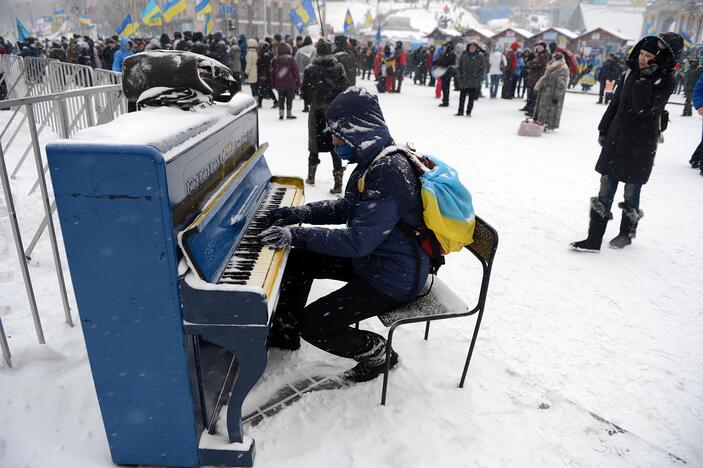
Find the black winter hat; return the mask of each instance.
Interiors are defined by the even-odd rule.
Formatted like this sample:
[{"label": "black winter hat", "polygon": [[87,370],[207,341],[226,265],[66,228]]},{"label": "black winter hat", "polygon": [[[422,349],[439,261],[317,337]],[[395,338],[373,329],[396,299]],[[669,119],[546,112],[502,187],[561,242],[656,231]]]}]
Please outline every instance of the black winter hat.
[{"label": "black winter hat", "polygon": [[335,46],[339,48],[345,48],[347,44],[347,37],[344,35],[336,35],[334,39]]}]

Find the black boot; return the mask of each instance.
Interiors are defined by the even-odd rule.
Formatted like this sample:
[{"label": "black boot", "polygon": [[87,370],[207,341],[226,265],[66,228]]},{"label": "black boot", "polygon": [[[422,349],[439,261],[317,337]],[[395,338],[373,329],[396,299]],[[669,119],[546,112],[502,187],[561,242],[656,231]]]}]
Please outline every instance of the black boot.
[{"label": "black boot", "polygon": [[599,201],[597,197],[592,197],[591,201],[590,218],[588,236],[585,240],[571,243],[572,248],[579,251],[592,252],[599,252],[608,221],[612,218],[612,213],[608,212],[603,204]]},{"label": "black boot", "polygon": [[319,164],[309,162],[308,165],[308,176],[304,183],[306,183],[310,185],[314,185],[315,183],[315,179],[316,169],[318,165]]},{"label": "black boot", "polygon": [[639,220],[643,217],[643,211],[631,207],[625,203],[621,203],[618,205],[622,210],[622,215],[619,235],[612,239],[608,245],[612,248],[622,249],[632,243],[632,239],[636,237],[636,231]]},{"label": "black boot", "polygon": [[343,180],[344,168],[339,170],[333,170],[334,186],[330,191],[331,194],[341,194],[343,189]]},{"label": "black boot", "polygon": [[[365,352],[353,357],[359,364],[344,373],[344,379],[355,382],[365,382],[373,379],[385,372],[385,368],[387,348],[385,339],[377,335],[370,335],[371,342],[368,350]],[[391,349],[390,362],[390,368],[394,368],[398,361],[398,354]]]},{"label": "black boot", "polygon": [[283,109],[279,109],[279,120],[283,120],[284,118],[284,111]]},{"label": "black boot", "polygon": [[701,142],[696,149],[690,159],[689,163],[693,169],[701,167],[701,160],[703,157],[703,142]]}]

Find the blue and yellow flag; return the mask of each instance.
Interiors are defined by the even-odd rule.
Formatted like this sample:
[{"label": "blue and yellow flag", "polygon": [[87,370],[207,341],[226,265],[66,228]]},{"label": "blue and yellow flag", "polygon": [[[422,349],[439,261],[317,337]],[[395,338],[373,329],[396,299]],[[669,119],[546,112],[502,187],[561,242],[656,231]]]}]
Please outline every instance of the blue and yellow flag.
[{"label": "blue and yellow flag", "polygon": [[344,20],[344,32],[348,34],[354,32],[354,23],[351,14],[350,9],[347,9],[347,11]]},{"label": "blue and yellow flag", "polygon": [[370,10],[367,10],[366,16],[365,17],[364,28],[366,29],[370,29],[372,26],[373,22],[373,18]]},{"label": "blue and yellow flag", "polygon": [[476,220],[470,192],[462,185],[455,170],[435,157],[427,156],[437,165],[420,177],[421,185],[421,196],[423,204],[423,218],[426,226],[433,231],[445,254],[461,250],[464,246],[472,243]]},{"label": "blue and yellow flag", "polygon": [[31,37],[31,34],[26,28],[21,21],[17,18],[16,19],[17,34],[18,40],[23,41],[28,38]]},{"label": "blue and yellow flag", "polygon": [[81,14],[79,17],[79,21],[80,23],[88,26],[92,25],[92,18],[89,16],[85,14]]},{"label": "blue and yellow flag", "polygon": [[214,21],[212,15],[213,14],[205,14],[205,19],[204,34],[207,35],[211,34],[212,31],[214,26]]},{"label": "blue and yellow flag", "polygon": [[120,26],[117,30],[118,37],[123,38],[128,38],[134,35],[139,27],[139,23],[132,20],[131,15],[127,15]]},{"label": "blue and yellow flag", "polygon": [[163,16],[166,22],[168,23],[176,16],[186,10],[186,4],[185,0],[170,0],[166,2],[163,8]]},{"label": "blue and yellow flag", "polygon": [[198,15],[204,15],[211,14],[212,12],[212,8],[209,2],[209,0],[200,0],[196,2],[195,9],[195,14]]},{"label": "blue and yellow flag", "polygon": [[687,48],[691,48],[693,45],[693,41],[690,35],[683,31],[678,32],[682,37],[684,41],[684,47]]},{"label": "blue and yellow flag", "polygon": [[142,12],[141,11],[140,17],[143,23],[148,26],[162,26],[162,15],[161,10],[159,6],[155,0],[150,0]]},{"label": "blue and yellow flag", "polygon": [[299,33],[300,33],[307,27],[313,24],[317,24],[317,19],[313,5],[311,0],[304,0],[294,9],[290,13],[291,20],[295,25]]},{"label": "blue and yellow flag", "polygon": [[61,23],[66,21],[66,15],[64,9],[59,9],[61,10],[55,10],[53,13],[53,22],[57,23]]}]

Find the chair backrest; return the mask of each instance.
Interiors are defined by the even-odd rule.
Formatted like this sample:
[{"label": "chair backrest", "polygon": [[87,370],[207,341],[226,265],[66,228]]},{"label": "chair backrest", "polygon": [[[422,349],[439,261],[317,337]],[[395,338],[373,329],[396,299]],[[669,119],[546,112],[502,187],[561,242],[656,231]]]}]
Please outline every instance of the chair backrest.
[{"label": "chair backrest", "polygon": [[484,268],[490,268],[495,255],[498,243],[498,235],[496,230],[479,217],[476,217],[476,223],[472,243],[465,247],[470,251],[484,264]]}]

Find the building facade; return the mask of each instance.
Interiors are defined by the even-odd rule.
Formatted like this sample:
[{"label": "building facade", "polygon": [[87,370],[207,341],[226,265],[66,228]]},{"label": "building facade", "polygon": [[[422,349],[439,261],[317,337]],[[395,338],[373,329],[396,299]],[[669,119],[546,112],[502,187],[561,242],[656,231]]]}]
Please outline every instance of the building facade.
[{"label": "building facade", "polygon": [[648,5],[645,11],[645,20],[641,36],[671,31],[686,34],[692,43],[697,44],[703,43],[703,0],[656,0]]},{"label": "building facade", "polygon": [[628,40],[614,33],[601,28],[597,28],[581,35],[572,40],[569,44],[568,49],[575,53],[581,53],[587,56],[593,55],[602,56],[611,53],[616,53],[626,46]]}]

